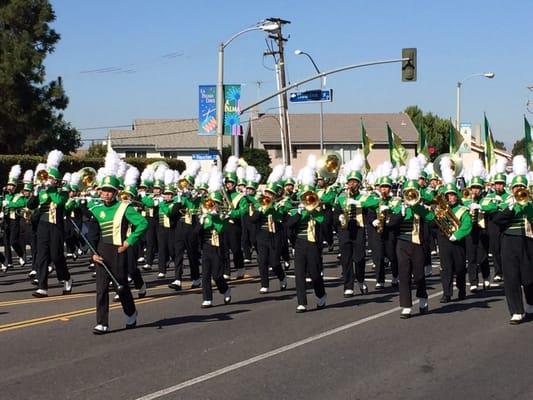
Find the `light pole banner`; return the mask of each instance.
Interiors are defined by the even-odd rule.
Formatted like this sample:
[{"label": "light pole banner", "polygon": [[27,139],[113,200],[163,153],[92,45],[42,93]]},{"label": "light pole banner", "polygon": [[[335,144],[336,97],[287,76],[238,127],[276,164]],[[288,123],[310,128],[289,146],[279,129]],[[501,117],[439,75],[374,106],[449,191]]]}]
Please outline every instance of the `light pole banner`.
[{"label": "light pole banner", "polygon": [[240,107],[241,89],[241,85],[224,85],[224,135],[230,135],[235,136],[241,134],[240,125]]},{"label": "light pole banner", "polygon": [[463,138],[463,140],[458,150],[459,153],[468,153],[472,152],[471,146],[472,136],[472,124],[470,123],[461,123],[460,126],[460,132]]},{"label": "light pole banner", "polygon": [[[198,131],[199,135],[216,135],[216,85],[199,85],[199,111],[198,118],[199,126]],[[224,135],[241,135],[240,124],[240,107],[241,85],[224,85]]]},{"label": "light pole banner", "polygon": [[198,130],[199,135],[216,135],[216,85],[199,85],[199,108],[198,121],[199,125]]}]

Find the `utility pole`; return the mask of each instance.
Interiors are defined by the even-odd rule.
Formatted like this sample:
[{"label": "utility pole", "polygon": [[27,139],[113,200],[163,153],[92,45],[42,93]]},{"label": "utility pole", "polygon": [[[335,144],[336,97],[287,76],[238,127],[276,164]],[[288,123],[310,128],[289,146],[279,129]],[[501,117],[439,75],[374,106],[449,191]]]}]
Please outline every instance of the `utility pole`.
[{"label": "utility pole", "polygon": [[[282,26],[291,22],[278,18],[269,18],[266,20],[276,24],[280,27],[271,33],[268,38],[275,40],[279,49],[276,51],[274,50],[264,53],[264,55],[272,55],[276,63],[276,70],[278,86],[278,91],[286,87],[286,80],[284,54],[284,45],[287,39],[283,37],[282,30]],[[286,92],[285,92],[279,94],[280,118],[282,157],[285,165],[291,165],[291,152],[292,146],[289,128],[288,101]]]}]

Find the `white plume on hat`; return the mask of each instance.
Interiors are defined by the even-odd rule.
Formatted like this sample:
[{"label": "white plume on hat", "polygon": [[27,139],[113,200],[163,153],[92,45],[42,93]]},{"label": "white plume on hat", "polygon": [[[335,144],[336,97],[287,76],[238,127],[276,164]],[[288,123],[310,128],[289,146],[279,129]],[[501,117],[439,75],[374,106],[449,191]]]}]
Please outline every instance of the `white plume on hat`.
[{"label": "white plume on hat", "polygon": [[507,164],[507,160],[503,158],[498,158],[496,161],[495,167],[496,169],[496,173],[505,173]]},{"label": "white plume on hat", "polygon": [[71,174],[70,183],[72,185],[78,186],[81,180],[81,175],[78,173],[80,172],[74,172]]},{"label": "white plume on hat", "polygon": [[481,159],[475,159],[472,164],[471,169],[471,177],[480,177],[484,178],[486,174],[486,172],[483,163]]},{"label": "white plume on hat", "polygon": [[26,183],[31,183],[33,179],[33,174],[34,176],[33,170],[29,169],[31,170],[26,170],[23,177],[23,182]]},{"label": "white plume on hat", "polygon": [[293,166],[291,165],[287,165],[289,166],[285,166],[285,171],[283,176],[283,180],[292,179],[293,177]]},{"label": "white plume on hat", "polygon": [[391,175],[393,166],[392,167],[392,163],[389,161],[385,161],[381,164],[380,177],[387,177]]},{"label": "white plume on hat", "polygon": [[58,168],[64,156],[62,152],[58,150],[53,150],[48,154],[47,161],[47,168]]},{"label": "white plume on hat", "polygon": [[275,183],[279,181],[283,178],[285,170],[285,166],[283,164],[279,164],[274,167],[267,180],[267,183]]},{"label": "white plume on hat", "polygon": [[16,181],[20,177],[21,173],[21,166],[17,164],[12,166],[10,171],[9,174],[9,178]]},{"label": "white plume on hat", "polygon": [[127,170],[129,166],[125,161],[121,160],[119,160],[118,167],[116,173],[116,177],[119,178],[124,178]]},{"label": "white plume on hat", "polygon": [[196,185],[198,186],[207,184],[209,179],[209,172],[205,171],[200,171],[197,175],[196,181]]},{"label": "white plume on hat", "polygon": [[314,170],[316,170],[317,166],[317,159],[316,155],[312,154],[311,153],[308,157],[307,161],[306,166]]},{"label": "white plume on hat", "polygon": [[222,187],[223,177],[221,173],[216,166],[212,166],[209,173],[208,186],[208,191],[211,192],[215,192],[221,189]]},{"label": "white plume on hat", "polygon": [[127,186],[136,186],[140,174],[138,169],[134,166],[130,166],[126,172],[124,179],[124,185]]},{"label": "white plume on hat", "polygon": [[364,159],[361,153],[357,152],[352,159],[348,162],[344,164],[344,174],[347,175],[352,172],[360,172],[362,169],[364,165]]},{"label": "white plume on hat", "polygon": [[376,181],[377,176],[376,175],[375,171],[369,171],[366,176],[366,181],[367,181],[369,185],[374,185]]},{"label": "white plume on hat", "polygon": [[453,169],[452,168],[452,162],[450,158],[448,157],[442,157],[440,161],[440,165],[442,176],[442,180],[444,184],[447,184],[454,183],[455,178]]},{"label": "white plume on hat", "polygon": [[245,179],[247,180],[245,181],[258,183],[260,180],[261,176],[258,172],[256,168],[252,166],[248,166],[247,168],[246,166],[246,176]]},{"label": "white plume on hat", "polygon": [[199,161],[195,160],[193,160],[187,167],[184,173],[187,176],[196,177],[198,174],[201,168],[201,165]]},{"label": "white plume on hat", "polygon": [[71,182],[71,175],[73,175],[69,172],[68,172],[64,174],[63,177],[62,181],[66,183],[66,184],[70,184]]},{"label": "white plume on hat", "polygon": [[426,166],[427,162],[427,158],[426,157],[423,153],[419,153],[416,157],[416,159],[418,160],[420,167],[421,172]]},{"label": "white plume on hat", "polygon": [[106,174],[106,168],[104,167],[102,167],[98,169],[96,177],[96,182],[101,183],[104,178],[105,178]]},{"label": "white plume on hat", "polygon": [[154,179],[157,180],[164,181],[165,175],[165,171],[169,168],[165,165],[160,165],[156,170],[154,174]]},{"label": "white plume on hat", "polygon": [[228,159],[226,164],[224,168],[224,172],[230,173],[232,172],[236,172],[237,168],[239,164],[239,159],[235,156],[230,156]]},{"label": "white plume on hat", "polygon": [[104,177],[107,176],[116,176],[119,165],[121,161],[117,153],[112,149],[110,149],[107,153],[105,159],[105,167]]},{"label": "white plume on hat", "polygon": [[237,179],[241,181],[245,179],[246,173],[246,171],[244,167],[240,166],[238,166],[236,170]]},{"label": "white plume on hat", "polygon": [[166,169],[164,173],[164,182],[165,186],[171,186],[174,181],[174,171],[170,169]]},{"label": "white plume on hat", "polygon": [[407,173],[407,166],[403,165],[402,165],[398,167],[398,176],[401,177],[405,177]]},{"label": "white plume on hat", "polygon": [[417,158],[410,158],[408,162],[407,171],[406,176],[408,180],[416,180],[420,177],[421,169],[421,165],[422,165],[419,159]]},{"label": "white plume on hat", "polygon": [[155,171],[150,167],[146,167],[143,171],[141,175],[141,181],[153,181]]},{"label": "white plume on hat", "polygon": [[522,155],[518,155],[513,158],[512,164],[513,162],[513,172],[515,175],[526,176],[528,168],[527,167],[527,162],[524,156]]},{"label": "white plume on hat", "polygon": [[303,185],[307,185],[314,186],[316,182],[316,173],[315,169],[310,167],[311,166],[306,166],[300,170],[300,180],[302,184]]},{"label": "white plume on hat", "polygon": [[429,176],[434,175],[434,164],[431,162],[425,166],[424,170],[428,175]]}]

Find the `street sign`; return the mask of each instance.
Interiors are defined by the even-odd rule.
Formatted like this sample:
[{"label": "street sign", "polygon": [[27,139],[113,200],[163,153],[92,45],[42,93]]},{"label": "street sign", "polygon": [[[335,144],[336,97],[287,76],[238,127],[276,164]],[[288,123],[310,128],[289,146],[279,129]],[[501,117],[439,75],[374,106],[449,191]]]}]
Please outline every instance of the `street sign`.
[{"label": "street sign", "polygon": [[311,102],[332,102],[333,94],[333,89],[320,90],[322,89],[318,89],[316,90],[310,90],[302,92],[296,92],[290,93],[290,102],[296,103]]},{"label": "street sign", "polygon": [[217,157],[216,153],[193,153],[192,155],[192,159],[195,160],[201,161],[210,160],[216,160],[217,158]]}]

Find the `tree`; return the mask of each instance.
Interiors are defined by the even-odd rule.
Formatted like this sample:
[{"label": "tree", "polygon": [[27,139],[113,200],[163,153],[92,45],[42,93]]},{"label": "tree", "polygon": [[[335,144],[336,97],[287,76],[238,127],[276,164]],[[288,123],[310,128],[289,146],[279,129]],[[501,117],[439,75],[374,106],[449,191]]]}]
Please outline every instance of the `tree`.
[{"label": "tree", "polygon": [[[255,167],[261,176],[261,182],[265,182],[272,170],[270,166],[271,160],[266,150],[262,149],[250,148],[246,148],[243,152],[242,157],[248,164]],[[223,165],[225,165],[228,159],[231,154],[231,146],[227,146],[223,148]]]},{"label": "tree", "polygon": [[506,151],[506,147],[504,143],[501,141],[495,140],[494,143],[495,148],[498,149]]},{"label": "tree", "polygon": [[0,65],[0,153],[44,154],[50,150],[56,148],[68,154],[80,146],[80,133],[63,119],[61,111],[66,109],[68,102],[60,77],[47,83],[44,64],[45,57],[54,51],[54,45],[59,41],[60,35],[48,25],[55,20],[55,14],[48,0],[5,0],[0,2],[0,47],[2,54]]},{"label": "tree", "polygon": [[416,128],[418,129],[422,127],[426,135],[426,139],[429,147],[434,147],[438,150],[434,155],[447,153],[449,149],[449,132],[451,123],[448,119],[443,119],[431,113],[425,113],[417,106],[410,106],[405,109],[404,113],[408,114]]},{"label": "tree", "polygon": [[102,158],[106,156],[107,152],[107,146],[102,143],[93,143],[89,146],[88,151],[86,157],[91,158]]},{"label": "tree", "polygon": [[525,153],[525,138],[522,138],[514,143],[512,150],[512,154],[513,156],[520,155],[524,155]]}]

